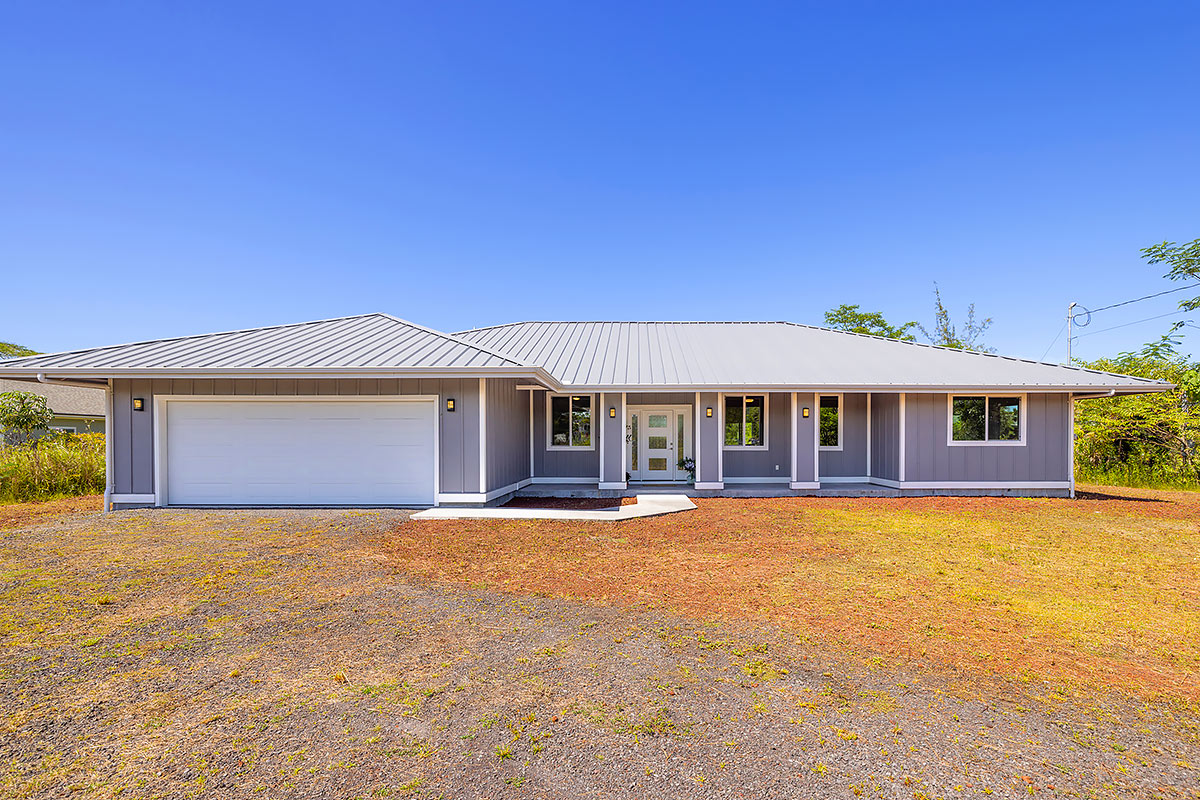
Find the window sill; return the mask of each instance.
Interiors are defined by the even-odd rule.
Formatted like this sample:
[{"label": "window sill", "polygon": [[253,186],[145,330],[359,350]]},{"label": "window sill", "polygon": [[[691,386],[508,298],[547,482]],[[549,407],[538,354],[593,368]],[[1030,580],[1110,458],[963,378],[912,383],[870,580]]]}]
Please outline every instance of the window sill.
[{"label": "window sill", "polygon": [[769,445],[748,446],[744,445],[738,446],[723,445],[723,449],[729,451],[762,451],[769,450]]},{"label": "window sill", "polygon": [[818,449],[821,452],[840,452],[844,449],[842,445],[836,446],[819,446]]},{"label": "window sill", "polygon": [[952,447],[1001,447],[1024,446],[1027,444],[1024,440],[1004,441],[964,441],[950,440],[947,444]]},{"label": "window sill", "polygon": [[580,446],[549,445],[545,448],[547,452],[580,452],[593,451],[596,449],[595,445]]}]

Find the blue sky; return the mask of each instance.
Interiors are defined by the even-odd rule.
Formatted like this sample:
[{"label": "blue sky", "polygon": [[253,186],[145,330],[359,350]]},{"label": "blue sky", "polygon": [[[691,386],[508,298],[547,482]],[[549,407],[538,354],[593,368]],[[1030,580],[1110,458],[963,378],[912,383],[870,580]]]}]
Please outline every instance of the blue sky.
[{"label": "blue sky", "polygon": [[[996,320],[988,341],[1004,353],[1039,358],[1060,329],[1068,301],[1096,307],[1171,287],[1137,256],[1143,245],[1200,237],[1200,6],[1190,3],[464,3],[36,3],[8,5],[0,31],[0,338],[49,351],[384,310],[445,331],[523,319],[783,319],[820,324],[823,311],[844,301],[928,324],[935,280],[956,317],[970,301]],[[1077,354],[1089,358],[1136,346],[1166,329],[1162,319],[1080,339]],[[1088,332],[1170,312],[1180,293],[1095,316]],[[1048,357],[1065,355],[1061,338]]]}]

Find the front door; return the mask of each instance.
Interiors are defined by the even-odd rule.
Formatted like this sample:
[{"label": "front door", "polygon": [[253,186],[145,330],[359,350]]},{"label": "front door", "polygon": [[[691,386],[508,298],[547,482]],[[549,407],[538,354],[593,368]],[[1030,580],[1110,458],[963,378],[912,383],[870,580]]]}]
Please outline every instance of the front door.
[{"label": "front door", "polygon": [[679,461],[690,454],[690,430],[689,426],[690,410],[683,408],[642,408],[630,410],[628,435],[630,478],[636,481],[682,481],[688,478],[688,471],[679,467]]}]

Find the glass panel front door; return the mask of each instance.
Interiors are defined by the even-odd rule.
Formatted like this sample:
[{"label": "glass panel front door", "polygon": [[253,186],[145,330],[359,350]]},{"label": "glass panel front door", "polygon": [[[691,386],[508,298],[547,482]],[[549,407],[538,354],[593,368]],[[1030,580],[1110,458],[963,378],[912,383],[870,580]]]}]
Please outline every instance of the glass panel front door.
[{"label": "glass panel front door", "polygon": [[690,409],[632,408],[629,413],[627,444],[630,479],[636,481],[682,481],[688,478],[687,471],[679,468],[678,463],[681,458],[690,456]]}]

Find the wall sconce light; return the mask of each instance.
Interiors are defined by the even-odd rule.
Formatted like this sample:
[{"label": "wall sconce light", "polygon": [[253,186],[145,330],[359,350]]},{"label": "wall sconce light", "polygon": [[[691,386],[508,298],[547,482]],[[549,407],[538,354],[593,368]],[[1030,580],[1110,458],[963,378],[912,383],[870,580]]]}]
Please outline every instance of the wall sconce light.
[{"label": "wall sconce light", "polygon": [[446,410],[449,412],[455,412],[455,400],[452,398],[448,398],[446,401]]},{"label": "wall sconce light", "polygon": [[615,418],[616,416],[616,411],[615,407],[610,407],[609,412],[609,417],[611,418]]},{"label": "wall sconce light", "polygon": [[711,407],[707,407],[706,410],[706,417],[711,418],[713,415],[713,408]]},{"label": "wall sconce light", "polygon": [[133,411],[145,411],[145,403],[143,398],[133,398]]},{"label": "wall sconce light", "polygon": [[810,414],[810,410],[809,407],[804,407],[802,410],[802,414],[803,418],[809,418]]}]

